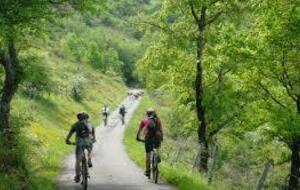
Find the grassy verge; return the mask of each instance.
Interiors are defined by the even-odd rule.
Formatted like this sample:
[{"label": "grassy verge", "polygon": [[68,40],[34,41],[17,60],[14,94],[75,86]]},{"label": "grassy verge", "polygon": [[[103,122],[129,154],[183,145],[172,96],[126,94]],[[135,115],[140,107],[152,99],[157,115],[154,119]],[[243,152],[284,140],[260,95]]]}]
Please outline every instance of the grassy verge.
[{"label": "grassy verge", "polygon": [[[144,148],[143,144],[139,143],[135,140],[136,134],[137,129],[141,118],[145,116],[145,110],[149,107],[155,107],[160,115],[163,123],[165,116],[163,113],[165,108],[161,107],[160,109],[157,109],[158,105],[157,105],[147,96],[145,96],[135,114],[131,120],[126,130],[125,137],[124,141],[126,149],[130,157],[136,164],[142,168],[144,168],[144,163],[145,157],[144,152]],[[162,178],[168,182],[175,185],[179,190],[191,190],[195,189],[200,190],[211,190],[206,183],[200,175],[187,170],[183,167],[176,166],[172,166],[167,162],[163,159],[160,165],[160,169]],[[163,146],[161,151],[167,151]],[[168,141],[168,137],[166,137],[165,141]],[[167,126],[165,126],[165,127],[167,131]]]},{"label": "grassy verge", "polygon": [[[21,136],[19,140],[20,146],[20,165],[25,164],[25,168],[20,166],[20,171],[11,172],[15,174],[8,175],[0,172],[0,190],[19,190],[26,185],[25,189],[36,190],[52,190],[56,189],[56,179],[63,165],[63,159],[66,154],[73,151],[72,147],[65,145],[64,140],[70,127],[76,120],[76,113],[80,111],[86,111],[90,114],[92,123],[96,126],[100,123],[102,115],[101,110],[104,104],[108,104],[112,110],[127,96],[127,89],[119,77],[107,76],[98,72],[86,65],[78,69],[79,66],[75,63],[56,64],[52,63],[51,70],[56,73],[53,79],[57,85],[63,86],[66,91],[62,90],[55,93],[47,94],[37,98],[31,99],[19,93],[15,96],[12,107],[12,114],[21,128]],[[66,89],[71,89],[73,84],[71,79],[73,75],[78,75],[85,78],[84,87],[85,92],[81,101],[75,101]],[[52,60],[52,62],[63,62],[63,60]]]}]

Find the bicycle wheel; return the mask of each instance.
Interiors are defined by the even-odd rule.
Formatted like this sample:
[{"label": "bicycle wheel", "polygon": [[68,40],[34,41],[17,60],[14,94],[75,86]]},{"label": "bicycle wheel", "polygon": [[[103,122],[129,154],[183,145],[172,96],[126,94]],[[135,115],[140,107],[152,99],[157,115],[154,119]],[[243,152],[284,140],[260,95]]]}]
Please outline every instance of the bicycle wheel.
[{"label": "bicycle wheel", "polygon": [[156,185],[158,183],[159,171],[158,166],[157,157],[155,154],[153,161],[153,180],[155,183]]},{"label": "bicycle wheel", "polygon": [[107,117],[105,117],[104,120],[104,126],[107,126]]},{"label": "bicycle wheel", "polygon": [[82,161],[82,181],[83,189],[86,190],[87,190],[88,184],[88,172],[86,159],[84,156],[84,159]]}]

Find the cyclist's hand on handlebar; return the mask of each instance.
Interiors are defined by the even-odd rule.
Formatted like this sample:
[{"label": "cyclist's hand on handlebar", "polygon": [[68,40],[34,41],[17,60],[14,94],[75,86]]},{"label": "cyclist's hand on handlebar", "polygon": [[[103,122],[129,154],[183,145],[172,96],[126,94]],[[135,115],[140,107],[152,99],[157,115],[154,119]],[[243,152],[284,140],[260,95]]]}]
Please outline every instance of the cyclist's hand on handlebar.
[{"label": "cyclist's hand on handlebar", "polygon": [[140,139],[139,135],[138,137],[137,135],[136,140],[139,142],[144,142],[144,140]]},{"label": "cyclist's hand on handlebar", "polygon": [[66,139],[65,143],[69,145],[71,144],[70,140],[68,139]]}]

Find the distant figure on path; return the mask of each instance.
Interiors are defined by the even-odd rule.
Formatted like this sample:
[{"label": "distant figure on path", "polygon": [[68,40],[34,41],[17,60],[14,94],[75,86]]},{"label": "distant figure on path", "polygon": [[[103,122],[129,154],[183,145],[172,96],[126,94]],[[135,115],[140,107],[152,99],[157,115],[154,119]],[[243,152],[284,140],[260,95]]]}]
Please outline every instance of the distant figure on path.
[{"label": "distant figure on path", "polygon": [[122,104],[119,110],[119,113],[121,117],[122,124],[124,125],[125,123],[125,115],[127,112],[126,113],[126,108],[124,104]]},{"label": "distant figure on path", "polygon": [[102,113],[104,122],[104,126],[106,126],[107,125],[108,117],[110,113],[109,107],[106,105],[105,104],[102,110]]}]

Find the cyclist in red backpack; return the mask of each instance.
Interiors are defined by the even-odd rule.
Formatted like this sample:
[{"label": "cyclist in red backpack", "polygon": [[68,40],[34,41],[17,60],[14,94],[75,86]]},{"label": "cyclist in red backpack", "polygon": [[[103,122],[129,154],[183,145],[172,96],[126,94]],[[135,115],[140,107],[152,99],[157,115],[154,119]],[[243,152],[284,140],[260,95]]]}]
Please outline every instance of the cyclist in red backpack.
[{"label": "cyclist in red backpack", "polygon": [[[162,141],[163,141],[163,133],[162,126],[161,122],[154,109],[153,108],[149,108],[146,113],[146,117],[142,119],[141,123],[140,124],[139,129],[137,133],[137,138],[136,136],[137,141],[142,141],[140,137],[143,130],[144,134],[145,146],[146,156],[146,169],[145,174],[148,178],[150,174],[150,153],[155,147],[155,149],[159,149]],[[160,157],[158,161],[160,162]]]}]

